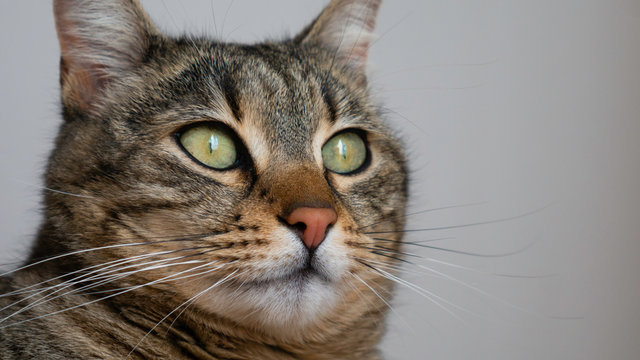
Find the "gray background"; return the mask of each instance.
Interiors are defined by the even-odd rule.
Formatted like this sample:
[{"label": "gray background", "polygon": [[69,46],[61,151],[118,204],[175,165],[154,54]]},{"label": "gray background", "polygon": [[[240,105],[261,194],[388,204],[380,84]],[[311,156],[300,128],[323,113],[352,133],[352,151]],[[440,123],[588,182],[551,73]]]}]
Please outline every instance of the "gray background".
[{"label": "gray background", "polygon": [[[480,257],[410,246],[406,250],[415,255],[402,278],[423,289],[415,291],[401,285],[394,304],[383,349],[390,359],[640,359],[640,93],[640,1],[591,0],[492,1],[442,0],[410,1],[388,0],[382,7],[378,30],[379,37],[371,51],[371,85],[389,111],[388,119],[406,141],[413,171],[410,213],[451,205],[474,205],[410,215],[408,229],[418,229],[483,222],[541,210],[517,219],[492,224],[409,233],[409,241],[433,240],[426,245],[486,254],[518,253],[500,257]],[[1,1],[0,6],[0,116],[2,120],[0,194],[0,261],[11,262],[21,257],[35,232],[39,217],[40,178],[59,120],[57,77],[58,51],[50,4],[46,1]],[[165,31],[205,33],[232,40],[250,42],[298,31],[319,12],[325,2],[304,0],[254,1],[166,1],[143,1],[152,16]]]}]

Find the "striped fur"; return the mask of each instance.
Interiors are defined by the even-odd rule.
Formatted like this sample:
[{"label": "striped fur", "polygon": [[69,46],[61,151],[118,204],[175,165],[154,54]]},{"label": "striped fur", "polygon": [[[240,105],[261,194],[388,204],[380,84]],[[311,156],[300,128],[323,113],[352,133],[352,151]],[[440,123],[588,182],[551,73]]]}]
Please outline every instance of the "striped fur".
[{"label": "striped fur", "polygon": [[[379,0],[334,0],[308,28],[292,39],[248,46],[192,37],[170,38],[158,32],[135,0],[56,0],[55,5],[56,24],[61,45],[61,83],[64,120],[46,172],[46,188],[44,221],[25,267],[0,279],[0,358],[95,359],[338,359],[375,359],[393,284],[370,265],[375,263],[392,273],[396,267],[407,191],[407,173],[402,148],[381,120],[379,107],[371,101],[366,85],[365,64]],[[181,149],[175,136],[184,126],[204,121],[222,122],[236,134],[240,144],[240,166],[220,172],[198,164]],[[370,154],[365,170],[349,175],[332,174],[322,166],[321,147],[335,132],[356,128],[366,139]],[[282,222],[293,205],[324,203],[334,208],[339,218],[321,245],[310,255],[293,229]],[[389,232],[385,239],[375,239],[369,232]]]}]

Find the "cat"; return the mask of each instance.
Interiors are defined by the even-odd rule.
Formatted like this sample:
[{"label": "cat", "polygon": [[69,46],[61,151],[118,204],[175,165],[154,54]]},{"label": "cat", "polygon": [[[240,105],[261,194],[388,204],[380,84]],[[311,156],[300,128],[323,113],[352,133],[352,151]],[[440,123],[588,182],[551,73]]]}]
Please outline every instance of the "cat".
[{"label": "cat", "polygon": [[370,99],[365,69],[380,0],[332,0],[312,23],[293,38],[250,45],[227,43],[192,36],[170,37],[159,31],[136,0],[54,0],[54,14],[61,51],[60,78],[63,121],[45,173],[44,219],[25,265],[0,278],[0,359],[379,359],[378,348],[399,262],[408,186],[406,161],[402,146],[382,119],[380,107]]}]

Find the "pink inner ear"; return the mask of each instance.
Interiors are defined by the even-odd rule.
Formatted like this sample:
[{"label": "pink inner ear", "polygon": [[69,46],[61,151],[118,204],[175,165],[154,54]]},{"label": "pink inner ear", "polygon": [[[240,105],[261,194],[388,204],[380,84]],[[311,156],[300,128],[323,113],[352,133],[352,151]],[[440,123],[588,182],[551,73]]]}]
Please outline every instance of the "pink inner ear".
[{"label": "pink inner ear", "polygon": [[91,64],[81,65],[63,57],[63,63],[61,67],[61,80],[63,91],[63,99],[67,104],[71,104],[85,110],[91,107],[96,97],[107,85],[109,81],[108,77],[103,65],[99,64]]},{"label": "pink inner ear", "polygon": [[56,22],[62,58],[60,78],[63,91],[63,101],[67,104],[71,104],[82,109],[89,108],[93,100],[106,83],[104,79],[106,75],[103,70],[104,66],[97,64],[92,64],[84,62],[80,58],[81,54],[89,50],[86,44],[86,40],[81,37],[73,34],[78,30],[76,24],[65,17],[65,11],[68,11],[68,5],[64,2],[57,2],[56,15]]},{"label": "pink inner ear", "polygon": [[102,91],[113,81],[126,75],[137,66],[145,51],[150,35],[156,33],[155,27],[137,1],[107,0],[94,1],[88,0],[54,0],[54,10],[57,32],[62,55],[61,82],[63,93],[63,103],[84,109],[92,107]]}]

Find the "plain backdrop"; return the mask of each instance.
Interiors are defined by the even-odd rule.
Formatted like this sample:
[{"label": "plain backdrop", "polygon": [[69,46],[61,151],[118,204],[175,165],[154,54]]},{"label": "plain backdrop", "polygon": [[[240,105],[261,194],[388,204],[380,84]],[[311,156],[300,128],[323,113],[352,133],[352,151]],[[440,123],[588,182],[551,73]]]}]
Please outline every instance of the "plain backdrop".
[{"label": "plain backdrop", "polygon": [[[412,169],[408,230],[407,241],[429,247],[407,244],[408,262],[389,315],[388,334],[382,346],[387,359],[599,359],[634,360],[640,358],[640,47],[640,0],[484,0],[434,0],[414,1],[388,0],[382,5],[376,41],[371,50],[370,82],[376,96],[386,108],[388,121],[406,142]],[[21,258],[35,234],[39,220],[41,172],[59,124],[58,48],[49,1],[0,1],[0,162],[0,261],[10,263]],[[206,34],[226,40],[251,42],[295,33],[317,15],[326,2],[305,0],[235,1],[147,1],[143,2],[153,18],[166,32]],[[512,218],[484,225],[475,223]],[[477,254],[460,254],[443,248]]]}]

